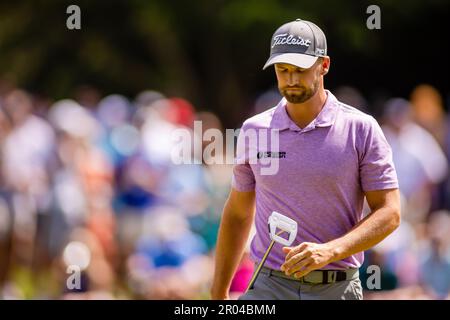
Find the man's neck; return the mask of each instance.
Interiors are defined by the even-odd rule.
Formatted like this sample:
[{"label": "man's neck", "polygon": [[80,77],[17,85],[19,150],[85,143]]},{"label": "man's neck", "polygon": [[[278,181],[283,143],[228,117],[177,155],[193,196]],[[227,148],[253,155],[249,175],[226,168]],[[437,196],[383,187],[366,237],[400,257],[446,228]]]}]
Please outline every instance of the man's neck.
[{"label": "man's neck", "polygon": [[297,104],[287,102],[286,110],[288,114],[291,119],[296,125],[302,129],[305,127],[315,119],[322,109],[325,103],[327,98],[327,94],[323,87],[317,91],[315,95],[305,102]]}]

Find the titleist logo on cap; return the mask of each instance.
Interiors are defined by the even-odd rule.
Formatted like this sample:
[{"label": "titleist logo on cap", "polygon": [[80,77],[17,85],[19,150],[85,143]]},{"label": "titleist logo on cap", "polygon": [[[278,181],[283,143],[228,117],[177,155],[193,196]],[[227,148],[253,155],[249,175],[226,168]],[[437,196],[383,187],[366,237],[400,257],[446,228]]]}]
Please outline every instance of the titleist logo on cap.
[{"label": "titleist logo on cap", "polygon": [[307,39],[303,39],[292,35],[288,35],[288,33],[284,33],[286,34],[280,34],[275,36],[274,35],[272,48],[273,48],[278,45],[282,45],[286,44],[291,45],[299,45],[309,47],[310,43],[311,45],[311,40]]}]

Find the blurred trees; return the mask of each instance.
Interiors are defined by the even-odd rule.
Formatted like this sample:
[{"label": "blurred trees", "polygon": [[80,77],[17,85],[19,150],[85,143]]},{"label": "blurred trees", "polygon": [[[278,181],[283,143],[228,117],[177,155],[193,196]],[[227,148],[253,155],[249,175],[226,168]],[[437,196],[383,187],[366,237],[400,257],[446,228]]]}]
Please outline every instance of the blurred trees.
[{"label": "blurred trees", "polygon": [[[421,82],[428,82],[447,94],[449,86],[448,76],[449,62],[444,57],[448,51],[448,2],[444,0],[424,1],[419,0],[403,1],[343,1],[219,0],[169,1],[165,0],[79,1],[0,1],[0,76],[35,93],[40,93],[55,99],[71,96],[78,85],[87,84],[97,87],[105,94],[117,92],[132,96],[144,89],[156,89],[166,94],[184,97],[193,102],[198,109],[212,110],[219,115],[227,126],[238,126],[248,113],[252,102],[259,93],[275,86],[274,72],[260,70],[269,54],[270,37],[278,26],[298,17],[316,22],[326,33],[333,66],[326,82],[329,88],[344,84],[355,85],[368,96],[376,90],[385,90],[394,95],[408,95],[413,86]],[[66,25],[66,7],[75,3],[81,7],[81,30],[67,30]],[[381,7],[381,30],[367,30],[366,25],[366,7],[375,3]]]}]

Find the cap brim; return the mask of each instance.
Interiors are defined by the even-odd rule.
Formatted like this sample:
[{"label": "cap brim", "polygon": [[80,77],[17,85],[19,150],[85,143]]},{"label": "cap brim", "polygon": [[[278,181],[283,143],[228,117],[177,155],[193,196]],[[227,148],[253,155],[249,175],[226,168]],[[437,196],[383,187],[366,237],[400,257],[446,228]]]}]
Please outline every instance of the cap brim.
[{"label": "cap brim", "polygon": [[266,63],[263,68],[263,70],[265,69],[269,66],[278,63],[285,63],[297,66],[298,67],[307,69],[308,68],[309,68],[317,61],[318,57],[304,54],[294,53],[284,53],[276,55],[275,55],[269,58],[269,59]]}]

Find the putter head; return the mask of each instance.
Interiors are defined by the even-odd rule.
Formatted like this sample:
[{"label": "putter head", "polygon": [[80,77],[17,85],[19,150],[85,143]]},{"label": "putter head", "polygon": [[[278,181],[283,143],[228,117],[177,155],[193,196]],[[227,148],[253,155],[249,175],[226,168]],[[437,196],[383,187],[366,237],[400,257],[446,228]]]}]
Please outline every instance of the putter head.
[{"label": "putter head", "polygon": [[[297,222],[292,219],[277,212],[273,211],[269,218],[269,222],[270,234],[271,239],[276,242],[286,246],[290,246],[296,238],[297,232]],[[289,237],[290,238],[286,239],[276,234],[277,228],[289,233]]]}]

